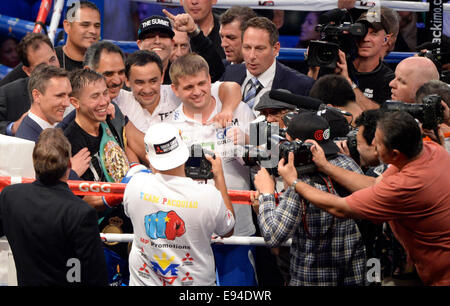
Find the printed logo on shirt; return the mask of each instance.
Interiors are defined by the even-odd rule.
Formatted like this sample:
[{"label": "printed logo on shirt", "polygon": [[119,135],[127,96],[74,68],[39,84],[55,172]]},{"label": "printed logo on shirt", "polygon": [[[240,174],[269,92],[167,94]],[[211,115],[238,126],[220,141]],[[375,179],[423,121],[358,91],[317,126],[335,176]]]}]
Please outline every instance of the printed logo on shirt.
[{"label": "printed logo on shirt", "polygon": [[373,91],[375,90],[368,88],[367,87],[364,91],[364,96],[370,99],[374,98],[373,97]]},{"label": "printed logo on shirt", "polygon": [[153,271],[157,274],[158,278],[161,280],[163,286],[172,285],[174,281],[178,278],[178,268],[179,264],[173,263],[175,256],[168,258],[166,253],[162,253],[161,257],[155,254],[154,257],[155,261],[151,261]]},{"label": "printed logo on shirt", "polygon": [[181,279],[181,282],[182,286],[189,286],[193,285],[194,281],[193,277],[191,277],[189,272],[186,272],[185,276]]},{"label": "printed logo on shirt", "polygon": [[138,270],[138,274],[142,277],[148,279],[150,278],[150,267],[147,266],[147,263],[143,263],[143,264]]},{"label": "printed logo on shirt", "polygon": [[198,208],[198,201],[186,200],[172,199],[165,197],[156,196],[148,193],[141,192],[140,195],[140,199],[147,201],[154,204],[158,204],[176,207],[185,208]]},{"label": "printed logo on shirt", "polygon": [[178,215],[175,211],[171,211],[167,212],[163,211],[159,211],[149,215],[144,216],[144,222],[147,235],[152,239],[160,239],[175,240],[176,237],[182,236],[185,232],[185,223]]},{"label": "printed logo on shirt", "polygon": [[194,263],[194,258],[191,257],[190,253],[186,253],[184,258],[182,260],[182,265],[185,266],[192,266]]},{"label": "printed logo on shirt", "polygon": [[161,121],[162,121],[170,115],[173,111],[169,111],[171,112],[162,113],[158,113],[158,117],[159,116]]}]

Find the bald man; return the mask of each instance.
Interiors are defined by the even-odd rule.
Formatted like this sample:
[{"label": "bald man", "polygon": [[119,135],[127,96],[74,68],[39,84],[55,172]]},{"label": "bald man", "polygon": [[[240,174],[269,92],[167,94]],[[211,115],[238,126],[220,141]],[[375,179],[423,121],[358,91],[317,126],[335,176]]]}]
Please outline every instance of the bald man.
[{"label": "bald man", "polygon": [[415,57],[404,58],[397,66],[395,70],[395,78],[391,81],[389,85],[391,88],[391,99],[393,100],[411,103],[415,103],[415,95],[419,87],[431,80],[439,80],[439,74],[437,69],[433,62],[429,59],[424,57],[413,56]]}]

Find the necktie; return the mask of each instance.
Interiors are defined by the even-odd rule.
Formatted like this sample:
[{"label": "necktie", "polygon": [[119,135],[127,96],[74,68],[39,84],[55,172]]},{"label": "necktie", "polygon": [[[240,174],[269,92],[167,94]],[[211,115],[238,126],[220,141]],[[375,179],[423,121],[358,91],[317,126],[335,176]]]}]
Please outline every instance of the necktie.
[{"label": "necktie", "polygon": [[247,105],[251,108],[253,107],[255,100],[256,95],[260,86],[260,84],[257,78],[256,77],[252,77],[248,82],[247,84],[250,84],[250,86],[244,98],[243,102],[247,103]]}]

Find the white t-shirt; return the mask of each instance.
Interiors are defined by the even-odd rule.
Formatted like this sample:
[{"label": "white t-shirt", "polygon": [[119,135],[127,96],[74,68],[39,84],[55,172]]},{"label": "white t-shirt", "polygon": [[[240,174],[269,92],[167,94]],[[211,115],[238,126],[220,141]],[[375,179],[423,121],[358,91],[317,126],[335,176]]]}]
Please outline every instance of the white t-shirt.
[{"label": "white t-shirt", "polygon": [[[181,132],[181,136],[184,142],[189,146],[193,144],[200,144],[203,148],[213,152],[217,152],[221,156],[226,184],[228,189],[233,190],[250,190],[250,178],[249,167],[242,165],[238,157],[242,157],[241,147],[235,146],[232,140],[226,137],[226,132],[235,126],[245,132],[248,130],[249,124],[255,117],[251,109],[245,104],[241,102],[234,112],[232,126],[224,128],[218,128],[213,125],[203,125],[199,122],[189,118],[183,113],[183,103],[164,121],[177,127]],[[233,204],[236,218],[236,224],[234,230],[234,235],[239,236],[244,236],[253,235],[256,231],[252,220],[251,209],[250,205]],[[213,84],[211,92],[216,102],[216,107],[210,116],[209,120],[222,110],[222,104],[218,96],[218,91]],[[214,180],[208,180],[208,184],[214,184]]]},{"label": "white t-shirt", "polygon": [[116,102],[123,114],[127,116],[132,123],[136,126],[136,128],[145,133],[152,124],[161,122],[181,104],[181,102],[172,90],[170,85],[161,85],[160,96],[160,100],[157,106],[151,115],[147,110],[143,108],[133,95],[133,93],[122,89],[116,99]]},{"label": "white t-shirt", "polygon": [[130,285],[183,285],[206,286],[215,284],[215,265],[211,245],[211,237],[213,233],[224,235],[231,231],[234,225],[234,219],[232,214],[226,207],[219,191],[214,186],[198,184],[190,178],[158,174],[138,173],[132,177],[125,190],[123,203],[125,213],[132,221],[134,233],[134,240],[129,257],[130,277]]}]

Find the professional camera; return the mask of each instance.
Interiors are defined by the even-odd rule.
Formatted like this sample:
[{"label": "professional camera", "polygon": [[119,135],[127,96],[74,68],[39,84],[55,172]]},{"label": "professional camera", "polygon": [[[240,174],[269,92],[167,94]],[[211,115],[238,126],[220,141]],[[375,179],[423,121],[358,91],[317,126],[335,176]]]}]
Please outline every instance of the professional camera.
[{"label": "professional camera", "polygon": [[444,109],[441,103],[441,96],[434,94],[423,97],[422,104],[413,104],[397,101],[388,100],[383,104],[382,109],[389,111],[405,111],[421,122],[424,129],[433,130],[437,128],[438,124],[442,123],[444,119]]},{"label": "professional camera", "polygon": [[349,150],[350,156],[353,160],[359,164],[360,164],[360,157],[359,153],[357,149],[357,141],[356,136],[358,132],[358,129],[353,129],[344,137],[338,137],[334,138],[335,142],[337,140],[343,141],[341,140],[346,140],[347,142],[347,146]]},{"label": "professional camera", "polygon": [[[303,142],[299,140],[293,141],[284,141],[279,144],[278,149],[269,151],[253,146],[245,146],[243,159],[245,166],[258,166],[266,168],[271,175],[279,176],[277,170],[278,163],[283,157],[286,164],[288,161],[289,152],[294,152],[294,165],[296,168],[298,175],[316,172],[317,168],[312,160],[312,154],[310,150],[312,144]],[[275,156],[273,154],[275,153],[279,153]]]},{"label": "professional camera", "polygon": [[[450,63],[450,49],[444,47],[444,44],[440,45],[436,43],[426,42],[415,49],[419,51],[418,56],[425,57],[431,60],[435,65],[440,75],[440,80],[450,85],[450,71],[442,71],[442,66],[445,64]],[[448,46],[448,40],[447,43]],[[426,51],[421,51],[424,50]]]},{"label": "professional camera", "polygon": [[206,153],[211,156],[215,157],[214,153],[204,149],[198,144],[193,144],[190,148],[190,156],[185,164],[185,172],[186,176],[196,180],[205,180],[214,178],[214,175],[212,171],[212,166],[210,162],[206,159],[205,154]]},{"label": "professional camera", "polygon": [[319,20],[319,24],[316,26],[315,30],[321,34],[321,40],[311,41],[310,42],[308,51],[307,62],[309,66],[318,66],[324,68],[335,69],[337,61],[339,60],[339,48],[351,58],[357,57],[357,46],[355,38],[363,38],[367,32],[366,26],[362,23],[343,22],[343,21],[349,13],[345,10],[336,9],[322,15]]}]

